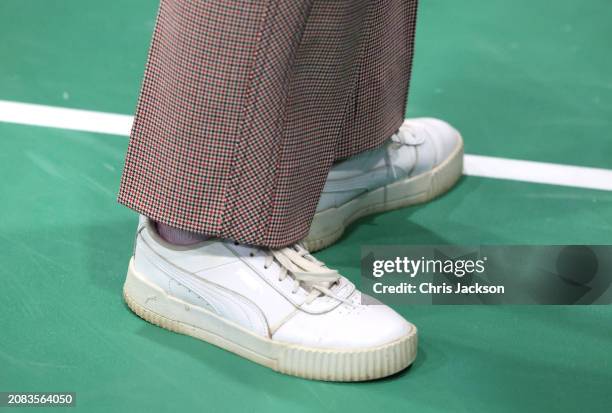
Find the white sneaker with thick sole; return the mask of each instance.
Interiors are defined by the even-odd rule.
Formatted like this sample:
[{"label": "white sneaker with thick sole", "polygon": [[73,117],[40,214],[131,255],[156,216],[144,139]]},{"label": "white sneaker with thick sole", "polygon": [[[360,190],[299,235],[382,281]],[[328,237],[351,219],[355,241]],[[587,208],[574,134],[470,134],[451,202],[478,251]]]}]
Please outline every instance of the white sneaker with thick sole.
[{"label": "white sneaker with thick sole", "polygon": [[142,318],[161,327],[206,341],[282,373],[313,379],[336,381],[359,381],[385,377],[408,367],[417,356],[417,329],[386,305],[362,305],[360,293],[351,282],[313,257],[300,245],[274,250],[260,248],[212,239],[188,247],[171,245],[159,237],[154,224],[142,216],[138,227],[135,246],[124,287],[124,296],[129,308]]},{"label": "white sneaker with thick sole", "polygon": [[365,152],[338,163],[332,167],[323,190],[309,233],[303,242],[304,247],[311,251],[317,251],[330,245],[340,238],[348,225],[359,218],[374,213],[386,211],[421,203],[428,201],[448,191],[457,181],[462,174],[463,164],[463,142],[459,132],[445,122],[431,118],[407,119],[397,133],[384,145],[377,149]]}]

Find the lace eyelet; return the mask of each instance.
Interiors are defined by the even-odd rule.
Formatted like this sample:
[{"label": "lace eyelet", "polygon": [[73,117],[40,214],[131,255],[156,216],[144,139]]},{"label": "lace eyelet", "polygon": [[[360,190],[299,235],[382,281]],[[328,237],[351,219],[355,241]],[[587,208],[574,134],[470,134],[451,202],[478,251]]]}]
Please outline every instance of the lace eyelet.
[{"label": "lace eyelet", "polygon": [[268,268],[270,268],[264,265],[263,267],[266,271]]},{"label": "lace eyelet", "polygon": [[238,246],[240,244],[236,241],[234,241],[234,245]]},{"label": "lace eyelet", "polygon": [[254,257],[255,256],[253,252],[251,252],[249,253],[250,257]]}]

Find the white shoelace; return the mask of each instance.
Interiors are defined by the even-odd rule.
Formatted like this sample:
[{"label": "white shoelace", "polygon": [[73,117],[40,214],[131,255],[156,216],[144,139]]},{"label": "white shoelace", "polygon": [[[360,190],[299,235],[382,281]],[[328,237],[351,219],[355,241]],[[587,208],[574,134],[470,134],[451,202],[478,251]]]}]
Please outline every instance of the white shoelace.
[{"label": "white shoelace", "polygon": [[[418,146],[424,143],[425,139],[425,134],[423,130],[419,131],[414,130],[414,127],[410,125],[404,125],[389,139],[394,143],[400,145]],[[393,180],[395,180],[399,178],[397,171],[392,165],[392,163],[389,152],[385,152],[385,160],[389,168],[390,174]],[[416,157],[414,165],[410,173],[410,175],[418,163],[419,153],[415,147],[415,157]]]},{"label": "white shoelace", "polygon": [[404,125],[395,134],[391,136],[391,140],[396,143],[407,145],[417,146],[421,144],[425,141],[425,136],[424,131],[416,131],[411,127]]},{"label": "white shoelace", "polygon": [[278,277],[279,281],[283,281],[289,276],[293,279],[294,283],[292,293],[296,293],[301,286],[310,291],[309,295],[306,302],[310,303],[322,294],[347,304],[352,305],[351,301],[339,297],[330,290],[331,286],[340,280],[341,276],[336,270],[329,269],[321,262],[309,254],[307,250],[298,243],[292,246],[280,249],[272,249],[268,250],[264,268],[269,268],[275,260],[280,268]]}]

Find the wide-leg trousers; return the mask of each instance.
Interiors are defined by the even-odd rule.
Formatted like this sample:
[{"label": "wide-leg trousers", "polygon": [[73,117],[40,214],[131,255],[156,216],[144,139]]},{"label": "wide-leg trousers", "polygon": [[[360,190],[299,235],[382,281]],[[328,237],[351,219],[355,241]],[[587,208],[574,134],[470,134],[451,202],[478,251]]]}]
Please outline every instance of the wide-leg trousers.
[{"label": "wide-leg trousers", "polygon": [[282,247],[300,240],[307,234],[328,172],[335,161],[379,146],[397,130],[403,121],[412,60],[417,6],[417,0],[161,0],[128,149],[118,197],[119,202],[157,221],[182,229],[260,246]]}]

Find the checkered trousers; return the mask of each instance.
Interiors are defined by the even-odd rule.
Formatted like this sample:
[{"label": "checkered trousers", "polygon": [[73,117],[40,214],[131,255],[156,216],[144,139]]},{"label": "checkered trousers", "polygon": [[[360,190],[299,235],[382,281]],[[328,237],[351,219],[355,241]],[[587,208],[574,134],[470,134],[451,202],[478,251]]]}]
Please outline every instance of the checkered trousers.
[{"label": "checkered trousers", "polygon": [[328,172],[334,161],[378,146],[397,130],[403,121],[413,50],[417,0],[161,0],[118,197],[119,202],[153,219],[178,228],[262,246],[282,247],[302,239],[307,233]]}]

